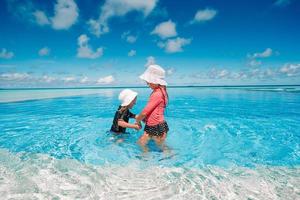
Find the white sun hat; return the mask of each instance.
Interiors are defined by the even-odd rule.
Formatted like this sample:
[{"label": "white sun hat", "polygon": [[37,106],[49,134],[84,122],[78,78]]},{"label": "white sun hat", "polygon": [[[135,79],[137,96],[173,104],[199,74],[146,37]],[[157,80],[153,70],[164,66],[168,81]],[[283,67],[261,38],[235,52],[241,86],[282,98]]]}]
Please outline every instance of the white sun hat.
[{"label": "white sun hat", "polygon": [[121,102],[121,106],[126,106],[130,104],[136,97],[138,93],[132,90],[128,89],[125,89],[121,91],[119,95],[119,99]]},{"label": "white sun hat", "polygon": [[145,72],[140,76],[141,79],[149,83],[157,84],[166,86],[167,84],[168,83],[164,80],[165,76],[165,70],[161,67],[158,65],[149,65]]}]

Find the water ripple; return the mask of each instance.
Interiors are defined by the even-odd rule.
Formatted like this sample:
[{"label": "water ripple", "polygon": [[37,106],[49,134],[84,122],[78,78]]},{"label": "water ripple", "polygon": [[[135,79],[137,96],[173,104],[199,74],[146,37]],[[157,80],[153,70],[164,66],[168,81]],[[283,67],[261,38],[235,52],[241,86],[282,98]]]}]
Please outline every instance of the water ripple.
[{"label": "water ripple", "polygon": [[214,166],[208,166],[199,169],[193,168],[149,166],[143,169],[137,161],[125,166],[115,165],[93,166],[84,164],[75,160],[65,159],[57,159],[41,154],[28,154],[23,153],[13,154],[5,150],[0,149],[0,196],[6,199],[31,199],[35,198],[42,199],[46,198],[75,199],[141,199],[141,197],[146,200],[155,199],[271,199],[298,199],[300,196],[300,190],[299,186],[300,178],[300,169],[298,168],[257,166],[253,168],[234,167],[226,169]]}]

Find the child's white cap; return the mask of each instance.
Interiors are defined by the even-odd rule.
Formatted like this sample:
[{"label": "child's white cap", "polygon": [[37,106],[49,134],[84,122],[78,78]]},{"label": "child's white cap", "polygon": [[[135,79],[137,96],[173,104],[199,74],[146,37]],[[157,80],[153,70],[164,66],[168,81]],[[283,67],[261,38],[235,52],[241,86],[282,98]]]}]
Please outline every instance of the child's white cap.
[{"label": "child's white cap", "polygon": [[136,97],[138,93],[132,90],[128,89],[125,89],[121,91],[119,95],[119,99],[121,102],[121,106],[126,106],[130,104]]},{"label": "child's white cap", "polygon": [[158,84],[166,86],[167,84],[168,83],[164,80],[165,76],[165,70],[163,68],[158,65],[149,65],[145,72],[140,76],[141,79],[150,83]]}]

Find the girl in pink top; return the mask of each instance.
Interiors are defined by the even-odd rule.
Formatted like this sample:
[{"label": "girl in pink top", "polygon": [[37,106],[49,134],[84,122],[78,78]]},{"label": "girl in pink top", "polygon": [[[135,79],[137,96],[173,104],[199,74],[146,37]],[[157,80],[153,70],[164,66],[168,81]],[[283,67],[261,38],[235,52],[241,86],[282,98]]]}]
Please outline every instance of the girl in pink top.
[{"label": "girl in pink top", "polygon": [[168,125],[164,118],[164,111],[167,105],[168,101],[168,96],[166,88],[167,83],[164,79],[165,75],[165,71],[160,66],[156,65],[150,65],[144,73],[140,77],[141,79],[146,81],[147,84],[153,91],[150,96],[149,101],[140,114],[136,119],[137,124],[143,119],[146,124],[144,130],[144,134],[140,138],[138,142],[142,147],[146,152],[147,150],[146,145],[150,139],[153,139],[157,145],[161,146],[165,140],[168,130],[169,130]]}]

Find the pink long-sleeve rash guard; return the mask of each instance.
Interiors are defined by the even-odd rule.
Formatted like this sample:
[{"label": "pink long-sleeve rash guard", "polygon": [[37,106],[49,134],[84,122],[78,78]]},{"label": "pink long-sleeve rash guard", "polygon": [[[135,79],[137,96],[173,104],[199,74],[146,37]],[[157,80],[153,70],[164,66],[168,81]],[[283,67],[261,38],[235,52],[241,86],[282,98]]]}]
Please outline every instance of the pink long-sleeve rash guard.
[{"label": "pink long-sleeve rash guard", "polygon": [[145,122],[146,120],[146,125],[151,126],[153,126],[162,123],[164,120],[164,113],[165,107],[167,103],[167,95],[164,89],[156,88],[152,93],[146,106],[143,110],[142,113],[146,115]]}]

